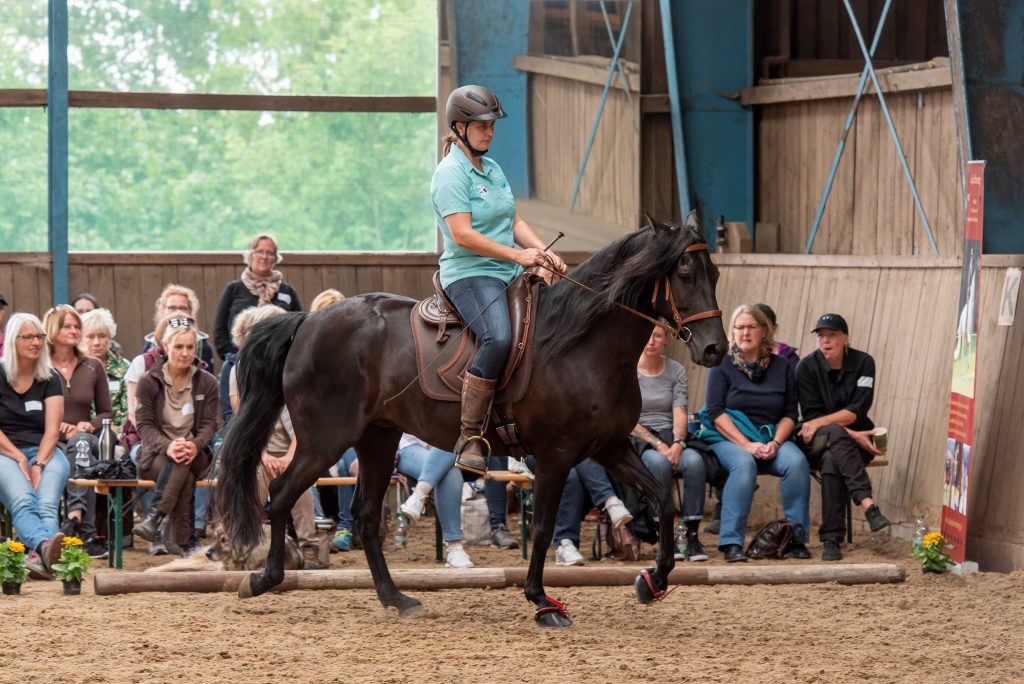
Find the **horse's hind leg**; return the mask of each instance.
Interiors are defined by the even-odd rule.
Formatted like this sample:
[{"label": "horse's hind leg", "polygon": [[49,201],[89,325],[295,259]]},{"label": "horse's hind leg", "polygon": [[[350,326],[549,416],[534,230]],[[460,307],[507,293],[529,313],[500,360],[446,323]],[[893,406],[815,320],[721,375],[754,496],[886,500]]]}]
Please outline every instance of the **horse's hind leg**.
[{"label": "horse's hind leg", "polygon": [[397,608],[402,616],[414,615],[423,609],[420,602],[401,593],[391,578],[380,542],[379,532],[383,500],[389,485],[394,466],[394,458],[401,435],[399,431],[371,425],[363,434],[356,446],[359,464],[359,476],[352,504],[354,523],[360,537],[379,599],[384,606]]},{"label": "horse's hind leg", "polygon": [[646,579],[643,574],[637,578],[636,585],[637,598],[642,603],[648,603],[661,598],[668,585],[668,577],[675,565],[674,554],[674,532],[673,527],[675,511],[670,491],[662,487],[646,467],[629,442],[623,442],[608,450],[596,455],[592,458],[606,468],[610,474],[627,484],[634,487],[656,504],[659,512],[659,541],[656,568],[647,570]]},{"label": "horse's hind leg", "polygon": [[547,552],[550,547],[554,531],[554,524],[563,488],[572,463],[566,454],[549,454],[547,458],[539,455],[536,460],[537,469],[534,487],[534,512],[531,557],[524,590],[527,599],[537,606],[535,620],[541,627],[565,627],[572,624],[563,604],[547,596],[543,584],[543,572]]}]

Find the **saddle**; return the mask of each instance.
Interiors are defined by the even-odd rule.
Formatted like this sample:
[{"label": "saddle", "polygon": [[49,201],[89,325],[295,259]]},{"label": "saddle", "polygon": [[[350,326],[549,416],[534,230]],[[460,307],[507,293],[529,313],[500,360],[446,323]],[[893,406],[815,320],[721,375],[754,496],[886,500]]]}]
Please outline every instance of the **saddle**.
[{"label": "saddle", "polygon": [[[464,322],[445,294],[440,284],[439,271],[433,275],[434,293],[413,307],[410,318],[416,353],[420,389],[429,397],[436,400],[460,402],[464,375],[475,357],[479,343],[471,329],[465,328]],[[539,275],[524,271],[507,289],[507,300],[512,330],[512,343],[510,356],[499,379],[495,403],[512,403],[521,399],[529,382],[532,342],[539,287],[543,280]]]}]

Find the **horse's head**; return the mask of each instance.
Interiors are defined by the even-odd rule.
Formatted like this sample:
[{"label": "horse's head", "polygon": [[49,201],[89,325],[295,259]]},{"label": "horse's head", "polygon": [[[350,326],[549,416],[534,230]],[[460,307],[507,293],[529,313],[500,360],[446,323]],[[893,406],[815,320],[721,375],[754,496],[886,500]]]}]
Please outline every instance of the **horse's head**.
[{"label": "horse's head", "polygon": [[673,268],[667,276],[668,288],[655,286],[654,305],[656,313],[671,323],[688,347],[694,363],[709,367],[717,365],[728,351],[728,341],[723,329],[721,315],[715,291],[720,272],[711,261],[707,243],[700,230],[696,211],[690,211],[682,227],[661,225],[647,214],[647,223],[654,231],[671,231],[678,235],[672,254],[676,256]]}]

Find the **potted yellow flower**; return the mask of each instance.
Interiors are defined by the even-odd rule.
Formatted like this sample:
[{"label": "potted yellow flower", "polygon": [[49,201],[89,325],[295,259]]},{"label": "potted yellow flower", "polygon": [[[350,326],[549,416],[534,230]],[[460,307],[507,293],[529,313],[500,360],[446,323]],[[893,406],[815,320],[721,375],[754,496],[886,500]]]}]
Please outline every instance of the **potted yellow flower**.
[{"label": "potted yellow flower", "polygon": [[3,595],[20,595],[21,584],[27,579],[29,571],[25,564],[26,548],[22,542],[14,540],[7,540],[0,544],[0,583]]},{"label": "potted yellow flower", "polygon": [[924,535],[920,544],[914,547],[913,554],[922,564],[922,572],[938,574],[944,573],[952,562],[947,549],[952,548],[947,543],[943,535],[938,532],[932,532]]},{"label": "potted yellow flower", "polygon": [[92,560],[84,549],[84,542],[78,537],[68,536],[63,538],[61,554],[57,563],[53,564],[52,569],[54,574],[63,582],[64,595],[80,595],[82,579]]}]

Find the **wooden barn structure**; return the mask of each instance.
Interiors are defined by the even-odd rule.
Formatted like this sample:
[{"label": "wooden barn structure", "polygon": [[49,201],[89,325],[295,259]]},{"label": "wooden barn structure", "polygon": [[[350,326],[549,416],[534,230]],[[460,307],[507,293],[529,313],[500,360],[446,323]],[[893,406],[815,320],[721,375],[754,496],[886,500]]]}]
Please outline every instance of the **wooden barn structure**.
[{"label": "wooden barn structure", "polygon": [[[1017,492],[1024,480],[1024,372],[1022,327],[997,325],[997,309],[1006,269],[1024,267],[1024,237],[1019,218],[1022,182],[1024,56],[1018,35],[1024,4],[918,0],[893,3],[875,51],[879,80],[936,246],[933,250],[872,86],[861,100],[811,250],[805,249],[864,62],[843,3],[802,0],[725,0],[714,3],[669,3],[657,1],[491,0],[485,13],[471,0],[442,0],[439,4],[439,103],[456,84],[482,82],[498,91],[510,115],[493,147],[517,195],[521,213],[543,233],[564,229],[571,262],[635,228],[644,209],[665,220],[680,219],[678,151],[683,151],[686,204],[700,207],[709,240],[718,216],[750,228],[752,251],[718,253],[720,305],[727,313],[739,303],[767,302],[779,315],[779,337],[807,353],[815,347],[810,327],[821,312],[840,311],[850,323],[852,344],[873,354],[880,369],[873,417],[890,429],[890,466],[872,471],[877,497],[901,535],[910,536],[915,515],[925,514],[934,527],[939,520],[956,310],[963,243],[963,165],[968,157],[989,160],[975,444],[971,478],[968,556],[986,569],[1024,569],[1024,502]],[[0,253],[0,289],[18,310],[42,312],[54,299],[54,281],[67,292],[89,291],[112,306],[127,348],[150,329],[154,301],[164,283],[179,282],[195,287],[204,305],[199,324],[208,330],[221,288],[241,270],[239,253],[69,253],[65,281],[60,284],[61,254],[55,253]],[[427,294],[436,254],[292,253],[283,268],[305,303],[327,286],[349,294],[381,290],[416,296]],[[874,34],[887,3],[882,0],[849,0],[867,40]],[[39,96],[0,91],[1,106],[40,106]],[[691,406],[701,406],[705,371],[690,365]],[[771,482],[756,497],[765,517],[778,504]],[[109,106],[183,106],[182,101],[118,103]],[[409,97],[404,111],[438,109]],[[673,107],[681,121],[682,141],[673,136]],[[620,32],[624,34],[616,64],[611,61]],[[676,49],[665,57],[666,29]],[[661,10],[668,5],[674,10],[666,25]],[[238,104],[222,100],[208,106],[229,108]]]}]

